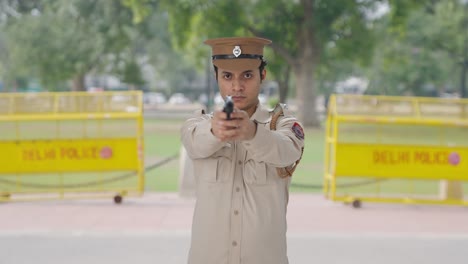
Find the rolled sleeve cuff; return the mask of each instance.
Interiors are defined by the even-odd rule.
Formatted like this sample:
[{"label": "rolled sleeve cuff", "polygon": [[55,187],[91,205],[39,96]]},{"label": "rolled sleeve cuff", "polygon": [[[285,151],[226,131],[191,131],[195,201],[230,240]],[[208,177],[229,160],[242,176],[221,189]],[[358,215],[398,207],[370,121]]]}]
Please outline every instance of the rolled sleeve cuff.
[{"label": "rolled sleeve cuff", "polygon": [[222,143],[215,137],[211,131],[211,125],[210,120],[206,120],[206,121],[199,123],[197,126],[198,135],[197,138],[200,142],[197,142],[206,145],[222,145]]}]

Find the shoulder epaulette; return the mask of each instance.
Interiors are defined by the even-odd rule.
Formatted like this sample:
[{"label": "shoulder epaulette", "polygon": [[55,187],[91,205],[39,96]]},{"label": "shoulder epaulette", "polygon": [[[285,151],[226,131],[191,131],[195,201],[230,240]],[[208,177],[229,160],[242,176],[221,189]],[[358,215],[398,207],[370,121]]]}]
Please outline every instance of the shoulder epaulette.
[{"label": "shoulder epaulette", "polygon": [[272,112],[272,116],[270,124],[270,130],[276,130],[276,125],[277,121],[280,116],[284,115],[284,110],[286,107],[286,105],[284,104],[278,103],[275,107],[271,112]]},{"label": "shoulder epaulette", "polygon": [[[286,105],[278,103],[274,109],[272,111],[273,115],[270,124],[270,130],[276,130],[276,127],[277,121],[280,116],[289,115],[289,110],[288,110]],[[302,148],[301,151],[301,155],[299,159],[293,164],[289,166],[281,168],[276,168],[277,172],[278,175],[282,178],[284,178],[291,177],[293,174],[302,157],[304,148]],[[287,111],[286,113],[284,112]]]}]

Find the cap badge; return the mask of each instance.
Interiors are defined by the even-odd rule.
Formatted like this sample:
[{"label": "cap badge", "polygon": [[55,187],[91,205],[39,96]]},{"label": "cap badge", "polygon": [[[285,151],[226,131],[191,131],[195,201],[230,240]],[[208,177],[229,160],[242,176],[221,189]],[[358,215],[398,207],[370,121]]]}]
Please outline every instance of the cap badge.
[{"label": "cap badge", "polygon": [[240,46],[235,46],[233,50],[233,54],[236,58],[237,57],[240,55],[241,55],[242,51],[241,52]]}]

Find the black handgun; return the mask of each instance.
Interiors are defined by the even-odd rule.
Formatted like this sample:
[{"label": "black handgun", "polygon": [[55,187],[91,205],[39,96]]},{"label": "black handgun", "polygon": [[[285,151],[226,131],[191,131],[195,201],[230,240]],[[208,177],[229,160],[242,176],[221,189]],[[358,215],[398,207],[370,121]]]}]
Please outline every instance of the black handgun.
[{"label": "black handgun", "polygon": [[234,104],[232,100],[231,96],[227,96],[225,100],[225,103],[223,109],[223,113],[224,111],[227,115],[227,118],[229,121],[230,117],[230,116],[234,109]]}]

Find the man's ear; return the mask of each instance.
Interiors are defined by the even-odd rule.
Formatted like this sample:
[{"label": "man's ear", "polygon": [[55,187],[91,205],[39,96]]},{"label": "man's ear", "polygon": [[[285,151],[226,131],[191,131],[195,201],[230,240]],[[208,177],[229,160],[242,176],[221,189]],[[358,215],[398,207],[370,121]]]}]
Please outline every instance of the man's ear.
[{"label": "man's ear", "polygon": [[266,73],[267,73],[265,69],[263,69],[261,75],[261,81],[264,81],[266,77]]}]

